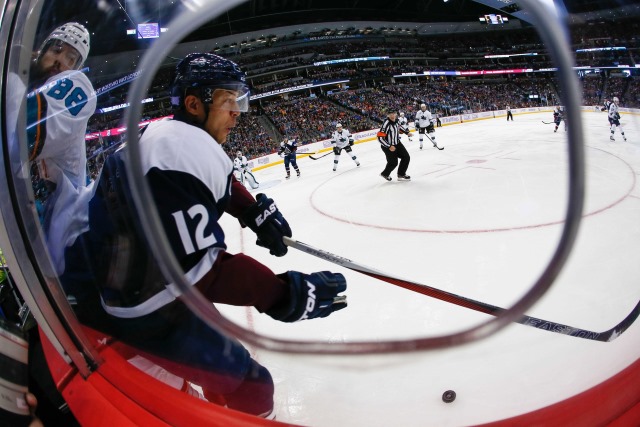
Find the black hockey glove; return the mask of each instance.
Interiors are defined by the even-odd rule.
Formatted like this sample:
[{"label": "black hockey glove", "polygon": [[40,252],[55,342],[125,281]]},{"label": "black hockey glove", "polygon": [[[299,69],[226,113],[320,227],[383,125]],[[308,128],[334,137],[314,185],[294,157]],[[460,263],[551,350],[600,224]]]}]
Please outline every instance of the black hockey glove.
[{"label": "black hockey glove", "polygon": [[341,151],[341,149],[336,146],[334,146],[333,149],[334,154],[336,155],[340,155]]},{"label": "black hockey glove", "polygon": [[619,120],[621,118],[620,114],[616,112],[615,114],[614,112],[614,120]]},{"label": "black hockey glove", "polygon": [[265,312],[271,317],[282,322],[293,322],[308,319],[327,317],[332,313],[347,306],[346,296],[337,294],[346,291],[347,285],[343,274],[325,271],[306,274],[295,271],[289,271],[278,276],[289,283],[290,298]]},{"label": "black hockey glove", "polygon": [[353,139],[349,139],[349,145],[352,146],[354,145],[354,141]]},{"label": "black hockey glove", "polygon": [[282,240],[283,236],[292,237],[292,232],[288,223],[283,216],[272,199],[261,193],[256,196],[256,202],[248,208],[242,215],[242,220],[257,236],[256,244],[269,249],[270,254],[280,257],[287,253],[287,247]]},{"label": "black hockey glove", "polygon": [[434,133],[435,131],[435,129],[433,123],[430,123],[426,128],[427,133]]}]

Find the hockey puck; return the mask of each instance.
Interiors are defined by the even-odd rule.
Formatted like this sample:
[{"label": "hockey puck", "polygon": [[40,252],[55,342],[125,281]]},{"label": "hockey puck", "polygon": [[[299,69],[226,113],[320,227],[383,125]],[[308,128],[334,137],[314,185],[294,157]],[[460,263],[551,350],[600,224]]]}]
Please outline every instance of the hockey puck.
[{"label": "hockey puck", "polygon": [[446,403],[450,403],[454,401],[456,399],[456,395],[455,391],[451,390],[448,390],[444,392],[442,396],[442,400]]}]

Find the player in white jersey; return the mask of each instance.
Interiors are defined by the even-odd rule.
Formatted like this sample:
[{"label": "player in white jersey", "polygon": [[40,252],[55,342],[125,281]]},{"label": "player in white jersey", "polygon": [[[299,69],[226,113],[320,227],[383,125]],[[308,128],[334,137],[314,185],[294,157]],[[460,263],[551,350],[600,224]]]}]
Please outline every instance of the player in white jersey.
[{"label": "player in white jersey", "polygon": [[398,124],[401,126],[408,128],[408,120],[404,112],[399,112],[398,119]]},{"label": "player in white jersey", "polygon": [[64,248],[72,243],[79,233],[86,230],[87,206],[92,193],[92,186],[88,185],[86,170],[86,147],[85,138],[87,122],[96,109],[96,98],[93,86],[85,75],[79,71],[88,55],[90,47],[90,35],[85,27],[77,23],[67,23],[55,29],[44,41],[31,68],[30,82],[26,96],[27,108],[27,134],[30,160],[37,164],[40,181],[36,194],[44,203],[44,212],[42,220],[48,247],[56,271],[59,275],[64,269]]},{"label": "player in white jersey", "polygon": [[[408,124],[408,120],[404,112],[399,112],[398,119],[397,118],[398,125],[402,127],[407,129],[409,128]],[[408,138],[411,142],[412,141],[412,137],[411,133],[407,133]]]},{"label": "player in white jersey", "polygon": [[244,185],[246,185],[245,182],[252,188],[250,189],[255,189],[259,187],[259,184],[251,171],[251,168],[249,167],[247,158],[243,155],[241,151],[237,151],[234,160],[234,169],[236,172],[236,178]]},{"label": "player in white jersey", "polygon": [[430,138],[435,147],[436,146],[435,139],[435,130],[433,120],[431,113],[427,109],[426,104],[421,104],[420,109],[416,114],[415,119],[415,127],[419,134],[419,148],[422,149],[423,147],[423,136],[427,133],[427,138]]},{"label": "player in white jersey", "polygon": [[[337,295],[346,290],[346,281],[341,274],[326,271],[308,274],[292,271],[277,274],[248,255],[228,253],[220,217],[226,213],[236,218],[256,234],[258,244],[277,257],[288,253],[282,237],[292,235],[289,225],[273,200],[261,193],[254,198],[233,176],[233,163],[222,147],[241,113],[248,111],[249,93],[245,75],[235,63],[210,53],[194,53],[186,56],[177,66],[171,89],[174,118],[151,123],[144,129],[139,142],[141,165],[168,243],[188,285],[194,286],[209,302],[241,306],[252,306],[276,320],[286,322],[325,317],[346,306],[346,297]],[[74,310],[82,322],[153,356],[152,361],[167,371],[201,387],[207,400],[216,400],[235,410],[266,417],[273,411],[274,383],[268,370],[255,361],[241,343],[218,332],[187,308],[177,287],[164,276],[149,247],[141,225],[147,214],[134,208],[125,164],[129,151],[125,148],[107,157],[89,207],[89,230],[81,235],[66,253],[67,268],[61,280],[66,292],[77,300]]]},{"label": "player in white jersey", "polygon": [[350,133],[347,129],[343,128],[342,124],[338,123],[336,126],[336,130],[333,132],[332,137],[331,143],[333,147],[334,156],[334,160],[333,171],[336,171],[338,165],[341,152],[343,150],[350,154],[352,159],[356,164],[358,168],[360,164],[355,154],[352,154],[352,148],[351,148],[354,143],[354,139]]},{"label": "player in white jersey", "polygon": [[611,141],[615,141],[614,135],[616,128],[618,128],[625,142],[627,140],[624,131],[620,122],[619,105],[618,107],[619,101],[618,97],[614,97],[612,102],[609,107],[608,114],[609,121],[611,125],[610,132],[611,132],[610,139]]}]

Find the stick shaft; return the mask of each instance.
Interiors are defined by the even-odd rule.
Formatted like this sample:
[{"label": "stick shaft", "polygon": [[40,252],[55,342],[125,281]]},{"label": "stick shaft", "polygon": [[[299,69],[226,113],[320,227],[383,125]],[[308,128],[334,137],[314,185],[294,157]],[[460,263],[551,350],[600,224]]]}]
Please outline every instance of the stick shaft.
[{"label": "stick shaft", "polygon": [[[447,302],[487,314],[498,316],[506,309],[464,297],[422,284],[397,277],[388,274],[360,264],[348,259],[311,246],[307,244],[291,238],[283,237],[284,243],[288,246],[338,265],[394,285]],[[629,315],[619,324],[604,332],[596,332],[582,329],[525,315],[516,322],[526,326],[530,326],[539,329],[585,339],[605,342],[612,341],[624,332],[640,316],[640,300]]]},{"label": "stick shaft", "polygon": [[444,149],[444,147],[439,147],[435,141],[426,133],[424,135],[431,141],[435,148],[439,149],[440,150]]},{"label": "stick shaft", "polygon": [[313,155],[309,155],[309,159],[310,158],[313,160],[317,160],[324,157],[329,155],[332,154],[332,151],[329,152],[318,157],[313,157]]}]

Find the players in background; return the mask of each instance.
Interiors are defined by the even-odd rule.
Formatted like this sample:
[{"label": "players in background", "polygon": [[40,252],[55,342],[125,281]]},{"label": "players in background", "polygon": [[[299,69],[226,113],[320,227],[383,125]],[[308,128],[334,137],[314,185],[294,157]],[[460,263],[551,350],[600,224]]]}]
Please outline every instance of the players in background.
[{"label": "players in background", "polygon": [[607,112],[609,111],[610,104],[611,106],[611,101],[608,100],[608,98],[605,98],[603,103],[603,107],[599,110]]},{"label": "players in background", "polygon": [[[409,128],[408,124],[408,120],[404,112],[400,112],[398,118],[398,122],[399,126],[400,126],[407,129]],[[412,141],[412,137],[411,133],[407,133],[409,141]]]},{"label": "players in background", "polygon": [[605,98],[604,100],[603,107],[599,110],[606,112],[607,112],[607,117],[609,124],[610,128],[612,125],[612,120],[609,116],[609,110],[612,103],[607,99],[609,98]]},{"label": "players in background", "polygon": [[259,188],[259,184],[255,178],[249,167],[247,158],[243,155],[241,151],[237,151],[236,156],[234,160],[234,169],[236,172],[236,176],[240,182],[244,185],[246,185],[245,182],[253,189]]},{"label": "players in background", "polygon": [[377,134],[378,141],[380,142],[382,151],[384,152],[387,162],[386,166],[380,175],[387,181],[391,181],[390,173],[398,166],[398,158],[400,162],[398,169],[398,181],[410,181],[410,176],[406,174],[410,160],[410,155],[402,143],[400,137],[401,133],[409,135],[409,130],[400,126],[397,121],[397,112],[390,108],[385,110],[387,116],[380,129]]},{"label": "players in background", "polygon": [[435,140],[435,130],[431,113],[427,109],[426,104],[422,103],[419,110],[416,114],[415,119],[415,127],[419,134],[419,148],[422,149],[423,147],[423,138],[425,134],[427,134],[427,138],[431,140],[435,148],[436,145]]},{"label": "players in background", "polygon": [[560,106],[556,106],[553,113],[554,125],[555,123],[554,133],[557,132],[561,122],[565,121],[565,132],[567,129],[567,125],[565,119],[564,112],[563,108]]},{"label": "players in background", "polygon": [[399,126],[404,126],[402,127],[408,128],[408,120],[405,116],[405,113],[403,112],[399,112],[398,119],[397,119]]},{"label": "players in background", "polygon": [[509,105],[506,106],[507,116],[507,121],[509,121],[509,118],[512,122],[513,120],[513,115],[511,109]]},{"label": "players in background", "polygon": [[280,143],[280,147],[278,153],[284,160],[284,164],[286,172],[286,179],[290,179],[290,166],[293,166],[299,178],[301,174],[297,164],[296,155],[298,145],[297,141],[294,137],[293,139],[286,139]]},{"label": "players in background", "polygon": [[613,97],[613,102],[610,104],[608,112],[609,121],[611,124],[610,132],[611,130],[610,140],[615,141],[614,135],[616,128],[618,128],[625,142],[627,140],[622,127],[620,123],[620,117],[618,103],[619,105],[619,100],[617,97]]},{"label": "players in background", "polygon": [[352,136],[348,130],[343,128],[342,124],[338,123],[335,130],[332,135],[332,139],[331,143],[333,147],[334,156],[334,160],[333,171],[336,171],[339,162],[341,151],[343,150],[350,154],[352,159],[356,163],[357,167],[361,166],[354,153],[353,155],[351,146],[354,144],[354,140]]},{"label": "players in background", "polygon": [[[240,306],[252,306],[276,320],[286,322],[325,317],[346,306],[346,297],[337,295],[347,290],[344,276],[326,271],[308,274],[290,270],[276,275],[268,267],[245,255],[228,253],[220,218],[226,212],[257,235],[257,244],[268,249],[273,256],[284,256],[288,251],[282,237],[292,235],[290,227],[272,199],[261,193],[255,198],[233,177],[233,163],[222,147],[241,113],[248,111],[249,91],[244,72],[233,62],[209,53],[192,53],[178,63],[170,90],[174,119],[151,122],[139,138],[140,161],[160,223],[187,285],[194,287],[210,302]],[[89,228],[66,253],[67,269],[61,280],[67,294],[78,302],[74,307],[80,321],[144,352],[153,363],[202,387],[205,398],[217,401],[235,410],[266,417],[272,413],[274,385],[270,372],[255,360],[241,343],[214,330],[186,306],[176,285],[165,277],[151,252],[141,224],[147,216],[133,205],[127,170],[128,149],[124,148],[106,158],[89,211]]]},{"label": "players in background", "polygon": [[56,273],[60,274],[64,269],[64,250],[86,226],[87,205],[93,191],[88,184],[85,135],[88,121],[96,109],[96,98],[94,88],[86,75],[79,71],[88,56],[90,48],[90,34],[84,26],[74,21],[60,26],[50,33],[42,44],[32,65],[27,96],[27,132],[29,160],[37,164],[39,179],[37,192],[44,206],[41,219],[51,257]]}]

